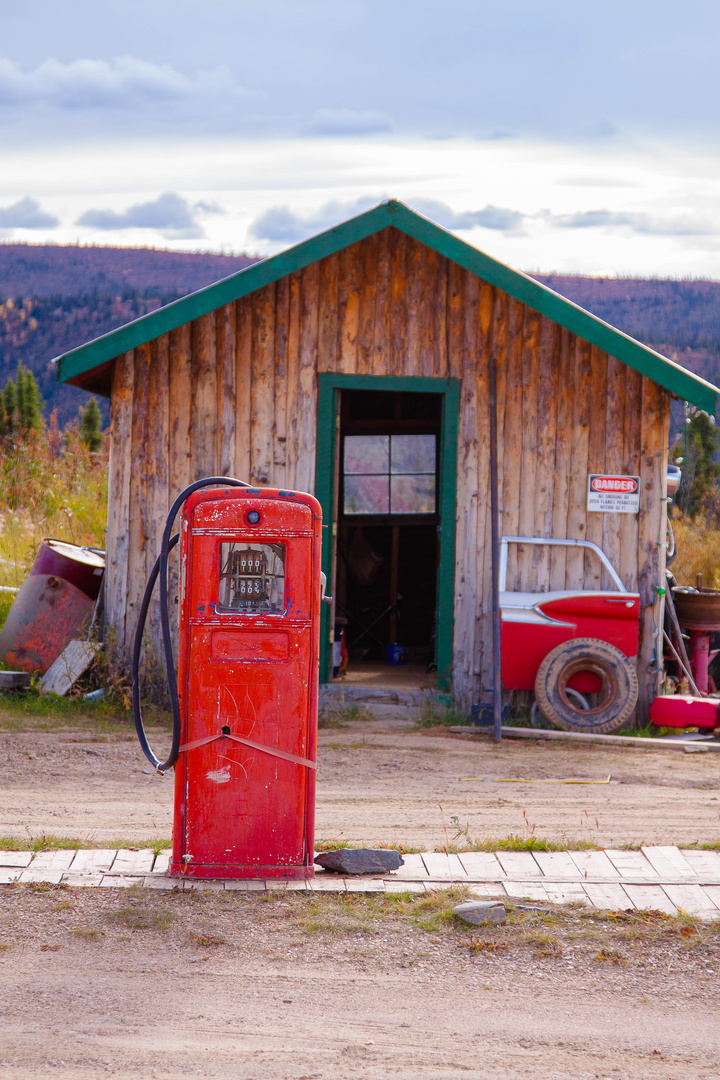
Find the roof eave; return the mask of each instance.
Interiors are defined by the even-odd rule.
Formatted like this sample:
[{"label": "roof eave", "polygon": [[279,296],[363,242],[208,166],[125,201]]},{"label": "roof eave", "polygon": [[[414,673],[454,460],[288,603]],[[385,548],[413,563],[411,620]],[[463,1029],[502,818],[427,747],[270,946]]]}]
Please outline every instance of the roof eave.
[{"label": "roof eave", "polygon": [[421,242],[648,377],[672,393],[713,415],[717,412],[718,388],[613,327],[534,279],[497,261],[401,203],[391,199],[344,223],[140,318],[57,358],[57,380],[78,383],[85,373],[136,347],[380,231],[392,225]]}]

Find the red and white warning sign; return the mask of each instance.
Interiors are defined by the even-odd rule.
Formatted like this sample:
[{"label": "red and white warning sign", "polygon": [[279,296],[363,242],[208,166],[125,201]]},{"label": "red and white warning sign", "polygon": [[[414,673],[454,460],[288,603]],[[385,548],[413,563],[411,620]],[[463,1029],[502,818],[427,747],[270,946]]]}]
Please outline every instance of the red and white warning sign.
[{"label": "red and white warning sign", "polygon": [[588,487],[587,510],[596,512],[629,513],[639,513],[640,478],[635,476],[627,476],[604,474],[591,474],[589,478]]}]

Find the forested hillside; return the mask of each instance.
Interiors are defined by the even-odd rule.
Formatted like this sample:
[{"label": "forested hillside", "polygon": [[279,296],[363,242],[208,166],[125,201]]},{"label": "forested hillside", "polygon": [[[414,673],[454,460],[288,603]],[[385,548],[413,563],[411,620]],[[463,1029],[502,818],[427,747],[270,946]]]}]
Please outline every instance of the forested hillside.
[{"label": "forested hillside", "polygon": [[[87,397],[82,391],[56,383],[50,359],[186,294],[245,268],[256,260],[253,256],[174,252],[154,249],[13,244],[0,242],[0,386],[15,372],[19,360],[34,372],[46,404],[46,414],[57,408],[60,425],[72,420]],[[720,283],[706,280],[689,281],[598,278],[535,274],[538,279],[581,306],[716,384],[720,383]],[[681,418],[675,409],[675,424]]]},{"label": "forested hillside", "polygon": [[257,260],[246,255],[230,256],[201,253],[180,253],[154,249],[12,244],[0,244],[0,387],[16,372],[18,360],[33,371],[46,404],[46,414],[57,408],[60,426],[73,419],[88,397],[83,391],[56,382],[50,359],[174,300],[240,270]]},{"label": "forested hillside", "polygon": [[538,280],[628,334],[649,345],[717,385],[720,378],[720,282],[704,280],[671,280],[608,278],[550,275],[535,275]]},{"label": "forested hillside", "polygon": [[[609,278],[551,275],[535,275],[538,280],[629,335],[652,347],[715,385],[720,385],[720,283],[706,280],[673,280]],[[681,403],[673,401],[671,407],[670,444],[674,442],[685,421]]]}]

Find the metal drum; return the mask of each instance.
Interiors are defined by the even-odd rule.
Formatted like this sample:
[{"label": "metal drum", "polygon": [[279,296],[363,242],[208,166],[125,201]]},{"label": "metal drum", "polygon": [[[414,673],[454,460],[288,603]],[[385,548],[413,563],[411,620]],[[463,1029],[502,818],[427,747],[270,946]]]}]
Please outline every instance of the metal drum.
[{"label": "metal drum", "polygon": [[684,627],[705,628],[711,631],[720,630],[720,591],[708,589],[697,590],[684,587],[675,587],[672,592],[679,623]]},{"label": "metal drum", "polygon": [[105,564],[104,553],[53,539],[43,539],[29,575],[19,590],[0,635],[0,659],[14,667],[25,671],[44,673],[72,640],[87,635],[94,608],[102,586]]}]

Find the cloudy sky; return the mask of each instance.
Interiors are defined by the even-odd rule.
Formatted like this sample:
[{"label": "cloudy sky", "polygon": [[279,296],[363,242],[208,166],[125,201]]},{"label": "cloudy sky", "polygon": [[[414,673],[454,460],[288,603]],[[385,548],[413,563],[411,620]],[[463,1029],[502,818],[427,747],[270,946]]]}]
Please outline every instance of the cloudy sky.
[{"label": "cloudy sky", "polygon": [[720,278],[720,124],[718,117],[720,6],[716,0],[505,0],[187,0],[5,0],[0,55],[0,240],[71,242],[273,253],[392,196],[402,200],[497,258],[525,270]]}]

